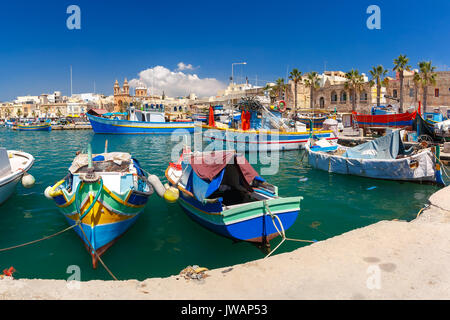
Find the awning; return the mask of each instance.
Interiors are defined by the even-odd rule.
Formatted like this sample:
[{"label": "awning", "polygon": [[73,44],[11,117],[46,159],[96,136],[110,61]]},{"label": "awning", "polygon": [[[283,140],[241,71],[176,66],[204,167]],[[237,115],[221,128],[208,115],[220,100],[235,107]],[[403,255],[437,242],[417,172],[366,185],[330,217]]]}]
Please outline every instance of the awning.
[{"label": "awning", "polygon": [[104,109],[91,109],[86,113],[89,114],[96,116],[103,115],[106,113],[108,113],[108,111]]},{"label": "awning", "polygon": [[250,192],[252,181],[256,178],[261,181],[264,181],[249,163],[243,155],[236,154],[236,151],[217,151],[213,152],[204,152],[197,155],[193,154],[184,158],[184,166],[189,165],[193,170],[183,170],[187,176],[180,179],[187,182],[186,185],[187,190],[191,191],[199,201],[202,201],[216,191],[221,184],[227,165],[235,165],[244,179],[244,185]]},{"label": "awning", "polygon": [[122,116],[126,116],[128,114],[126,113],[115,112],[111,113],[112,112],[103,114],[103,116],[120,116],[118,115]]}]

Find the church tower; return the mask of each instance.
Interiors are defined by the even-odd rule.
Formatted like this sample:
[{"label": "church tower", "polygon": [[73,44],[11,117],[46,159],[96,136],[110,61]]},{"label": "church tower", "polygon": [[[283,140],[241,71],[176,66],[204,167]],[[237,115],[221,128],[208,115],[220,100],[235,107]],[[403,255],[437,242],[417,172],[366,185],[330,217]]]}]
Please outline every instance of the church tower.
[{"label": "church tower", "polygon": [[114,86],[114,96],[119,95],[120,93],[120,87],[118,81],[119,80],[116,80]]},{"label": "church tower", "polygon": [[129,87],[128,82],[126,77],[123,85],[123,94],[128,95],[129,95]]},{"label": "church tower", "polygon": [[129,104],[132,100],[132,98],[129,93],[129,85],[127,80],[126,77],[123,85],[123,89],[121,89],[117,80],[115,81],[114,88],[114,111],[117,112],[124,112],[125,107],[129,105]]}]

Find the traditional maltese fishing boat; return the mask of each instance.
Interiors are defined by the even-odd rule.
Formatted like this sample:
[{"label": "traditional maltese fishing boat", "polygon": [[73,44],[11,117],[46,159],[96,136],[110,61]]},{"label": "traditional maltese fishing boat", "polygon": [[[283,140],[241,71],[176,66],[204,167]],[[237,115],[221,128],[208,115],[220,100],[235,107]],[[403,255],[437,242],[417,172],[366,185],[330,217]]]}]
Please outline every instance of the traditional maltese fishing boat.
[{"label": "traditional maltese fishing boat", "polygon": [[363,128],[368,127],[380,127],[401,128],[413,130],[413,122],[416,116],[417,111],[411,112],[399,113],[395,113],[392,107],[388,106],[389,107],[373,107],[371,113],[372,114],[364,114],[353,112],[354,117],[359,127]]},{"label": "traditional maltese fishing boat", "polygon": [[108,134],[170,134],[177,130],[183,130],[183,135],[186,131],[193,132],[194,130],[194,121],[177,121],[167,122],[165,116],[164,108],[162,105],[154,106],[152,105],[151,107],[143,108],[139,110],[133,107],[129,108],[127,115],[127,119],[122,120],[117,117],[112,118],[93,116],[95,115],[86,114],[89,120],[95,133]]},{"label": "traditional maltese fishing boat", "polygon": [[[274,151],[297,150],[303,147],[308,140],[311,134],[319,139],[324,138],[330,140],[338,140],[332,130],[312,129],[306,130],[306,125],[298,121],[287,119],[282,116],[286,109],[285,104],[281,103],[278,108],[273,108],[270,110],[258,101],[251,98],[247,98],[241,100],[236,106],[242,113],[238,121],[232,120],[230,125],[219,123],[215,123],[214,119],[210,114],[208,125],[202,125],[203,133],[204,137],[211,140],[222,143],[218,149],[234,149],[240,151],[258,152],[259,151]],[[311,123],[310,118],[306,122]]]},{"label": "traditional maltese fishing boat", "polygon": [[36,124],[31,123],[29,124],[17,124],[13,126],[13,129],[19,131],[51,131],[52,127],[50,123],[34,123]]},{"label": "traditional maltese fishing boat", "polygon": [[278,188],[266,182],[253,168],[242,155],[237,154],[234,150],[230,151],[223,151],[196,153],[185,150],[177,164],[171,163],[166,172],[166,176],[170,184],[179,190],[179,204],[192,219],[208,229],[220,235],[236,240],[241,240],[268,245],[270,240],[289,228],[294,224],[299,213],[301,197],[291,197],[283,198],[278,195]]},{"label": "traditional maltese fishing boat", "polygon": [[93,267],[96,268],[100,256],[123,234],[133,225],[144,208],[153,189],[146,179],[145,174],[140,167],[139,162],[128,153],[118,152],[104,153],[93,156],[89,145],[88,154],[78,154],[69,169],[69,173],[64,179],[45,190],[46,197],[54,200],[56,204],[71,226],[75,225],[74,230],[83,241],[92,258]]},{"label": "traditional maltese fishing boat", "polygon": [[309,164],[315,168],[326,171],[335,173],[355,175],[371,178],[391,180],[409,181],[422,183],[426,182],[435,184],[444,185],[439,158],[440,151],[439,146],[421,149],[406,149],[401,140],[400,134],[400,130],[396,130],[387,135],[352,148],[348,148],[340,145],[332,146],[328,148],[322,144],[318,146],[311,142],[305,146],[308,157]]},{"label": "traditional maltese fishing boat", "polygon": [[34,183],[34,178],[26,172],[32,167],[34,161],[34,157],[28,153],[17,151],[7,150],[4,148],[0,148],[0,205],[9,198],[14,191],[18,182],[22,179],[22,184],[26,187],[31,187]]}]

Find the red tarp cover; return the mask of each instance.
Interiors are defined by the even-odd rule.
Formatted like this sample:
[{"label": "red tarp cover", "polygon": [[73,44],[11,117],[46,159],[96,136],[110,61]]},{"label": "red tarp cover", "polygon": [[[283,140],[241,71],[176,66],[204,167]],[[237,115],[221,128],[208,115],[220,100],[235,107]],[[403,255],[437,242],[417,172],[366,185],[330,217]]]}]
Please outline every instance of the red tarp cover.
[{"label": "red tarp cover", "polygon": [[191,155],[189,160],[192,167],[197,176],[204,180],[212,181],[226,166],[228,164],[236,164],[239,168],[249,186],[258,174],[252,166],[251,166],[243,155],[238,155],[233,151],[216,151],[214,152],[206,152],[199,155]]}]

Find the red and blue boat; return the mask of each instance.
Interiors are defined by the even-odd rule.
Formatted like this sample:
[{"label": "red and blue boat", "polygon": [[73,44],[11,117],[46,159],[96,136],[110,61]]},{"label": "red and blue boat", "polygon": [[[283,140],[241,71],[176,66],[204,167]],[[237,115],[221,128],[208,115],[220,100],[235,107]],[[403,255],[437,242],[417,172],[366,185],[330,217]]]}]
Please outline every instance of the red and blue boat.
[{"label": "red and blue boat", "polygon": [[279,197],[278,188],[268,183],[256,172],[243,155],[238,154],[233,150],[196,153],[184,152],[179,162],[170,164],[166,171],[166,176],[170,184],[179,190],[180,195],[178,201],[180,205],[190,218],[211,231],[225,237],[237,240],[268,245],[270,240],[276,237],[293,225],[299,213],[301,197]]},{"label": "red and blue boat", "polygon": [[417,111],[412,112],[398,113],[383,112],[377,111],[373,109],[371,114],[364,114],[353,112],[354,118],[360,128],[373,127],[380,127],[401,128],[413,130],[413,122],[416,117]]}]

